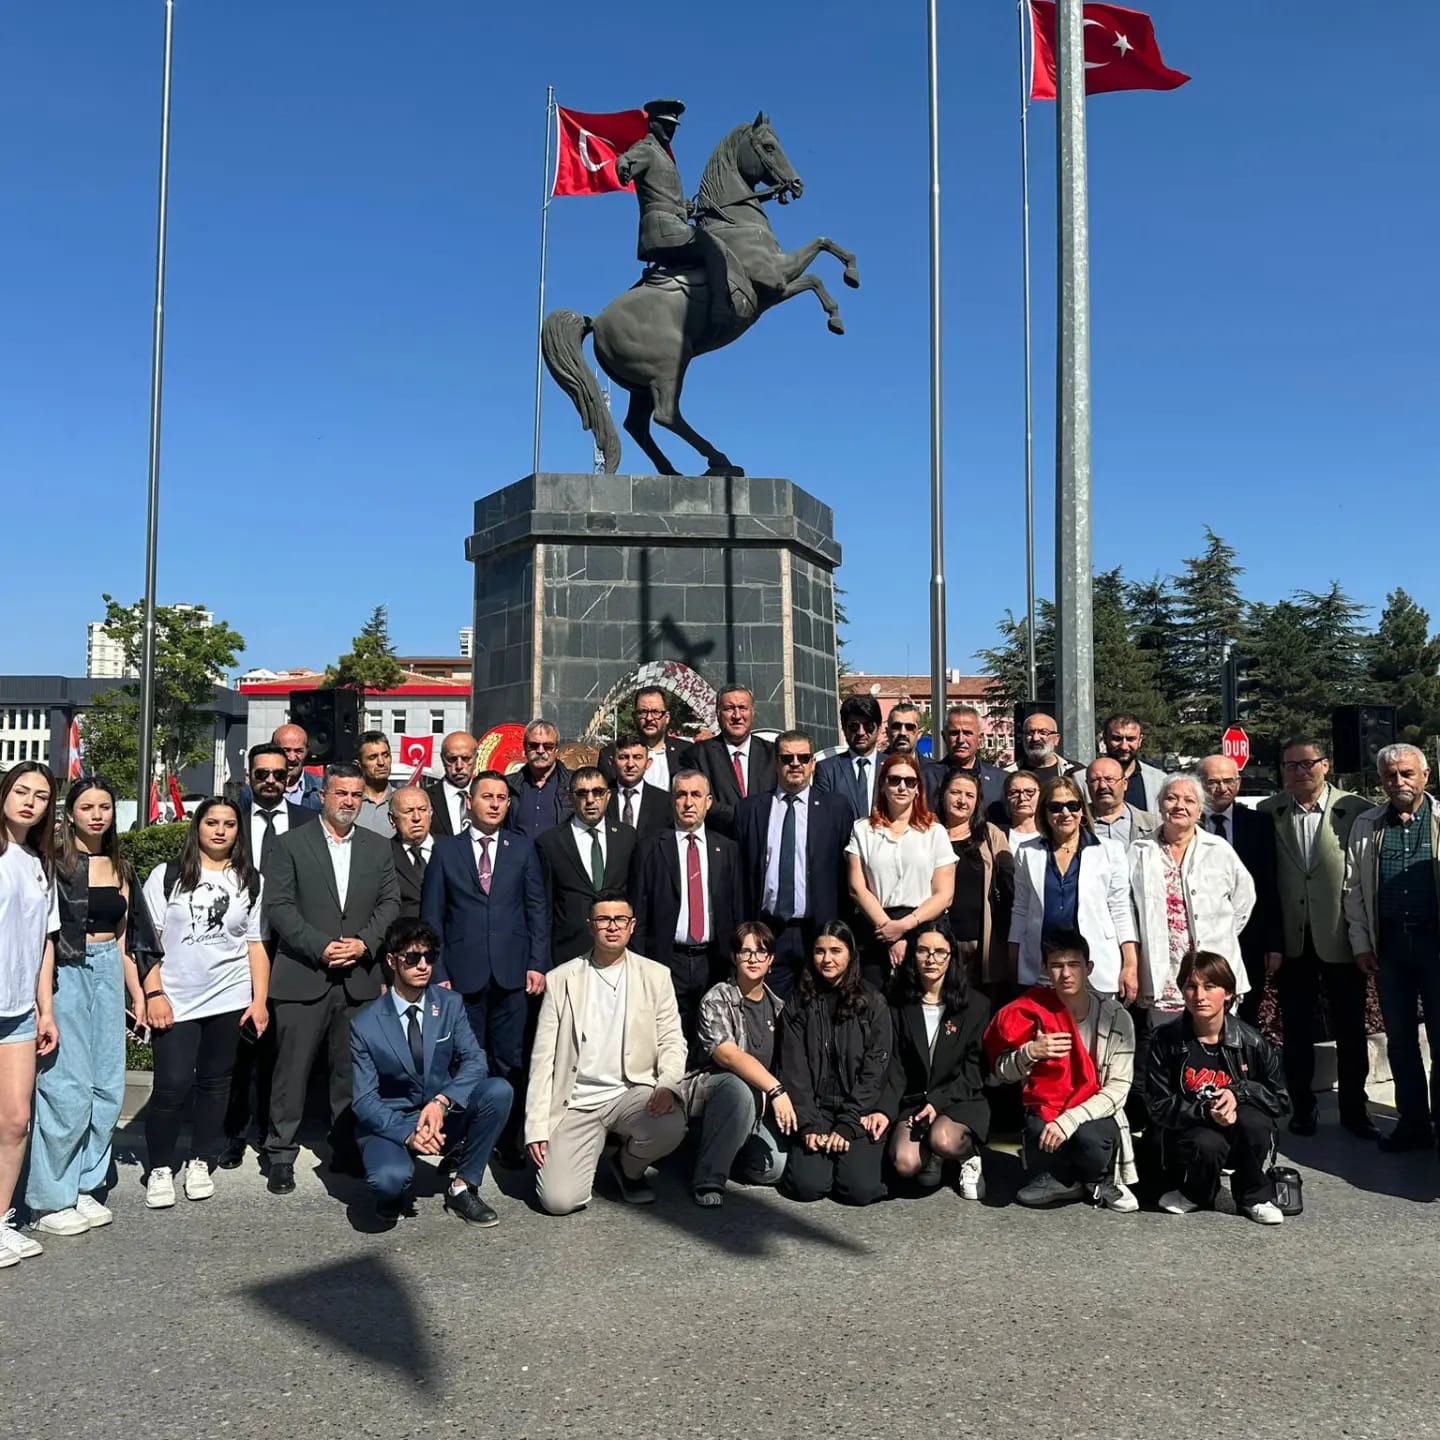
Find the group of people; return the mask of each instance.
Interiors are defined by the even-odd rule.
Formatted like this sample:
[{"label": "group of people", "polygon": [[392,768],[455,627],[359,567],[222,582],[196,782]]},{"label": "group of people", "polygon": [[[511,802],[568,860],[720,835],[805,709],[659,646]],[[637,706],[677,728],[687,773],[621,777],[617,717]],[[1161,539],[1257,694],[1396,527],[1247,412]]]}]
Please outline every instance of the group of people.
[{"label": "group of people", "polygon": [[[693,745],[673,738],[663,691],[637,695],[634,726],[584,767],[566,768],[550,722],[525,727],[523,767],[509,775],[478,769],[473,735],[444,736],[441,779],[396,787],[385,735],[362,735],[357,760],[310,774],[305,731],[288,724],[250,752],[245,786],[197,807],[181,855],[140,881],[119,853],[113,791],[96,777],[72,783],[62,805],[48,769],[29,761],[0,778],[0,1267],[40,1253],[43,1239],[105,1225],[111,1135],[123,1096],[125,1014],[153,1038],[155,1086],[146,1114],[148,1207],[204,1200],[255,1145],[274,1195],[292,1193],[307,1086],[317,1059],[328,1077],[329,1168],[363,1178],[387,1217],[409,1206],[419,1158],[441,1167],[445,1207],[476,1226],[498,1223],[482,1192],[489,1162],[533,1167],[538,1205],[556,1215],[583,1207],[601,1171],[626,1202],[651,1201],[647,1171],[691,1133],[690,1190],[697,1205],[718,1207],[733,1179],[864,1205],[897,1187],[934,1188],[949,1174],[964,1198],[981,1198],[991,1110],[1014,1102],[1027,1171],[1022,1204],[1078,1200],[1133,1211],[1142,1173],[1170,1213],[1212,1205],[1227,1169],[1239,1210],[1264,1224],[1280,1221],[1269,1168],[1278,1120],[1313,1134],[1316,1000],[1324,994],[1339,1055],[1340,1122],[1357,1138],[1379,1139],[1366,1107],[1365,977],[1377,974],[1401,1116],[1381,1149],[1435,1145],[1434,1115],[1418,1044],[1418,1001],[1437,1031],[1440,831],[1421,752],[1395,745],[1379,756],[1385,806],[1331,788],[1324,750],[1303,738],[1283,747],[1284,792],[1254,811],[1238,805],[1234,762],[1212,755],[1193,774],[1166,775],[1141,759],[1143,726],[1129,714],[1105,721],[1102,754],[1083,771],[1064,760],[1054,718],[1030,715],[1008,773],[981,759],[981,716],[964,705],[946,713],[944,758],[921,758],[919,711],[852,695],[840,709],[846,749],[818,762],[811,736],[791,729],[770,743],[754,733],[754,697],[737,687],[718,696],[719,735]],[[1256,1029],[1259,996],[1272,976],[1284,1021],[1283,1055]],[[192,1110],[188,1153],[178,1151],[186,1106]],[[29,1226],[14,1224],[22,1176]]]}]

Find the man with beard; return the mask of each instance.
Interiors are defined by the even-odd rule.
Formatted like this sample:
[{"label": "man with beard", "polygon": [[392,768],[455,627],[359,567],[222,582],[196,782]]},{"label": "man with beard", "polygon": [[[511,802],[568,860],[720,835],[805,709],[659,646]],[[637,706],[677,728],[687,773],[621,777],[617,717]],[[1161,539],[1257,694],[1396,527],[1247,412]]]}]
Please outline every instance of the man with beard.
[{"label": "man with beard", "polygon": [[[644,782],[661,791],[666,798],[665,812],[668,819],[671,777],[693,764],[693,744],[670,737],[671,714],[664,692],[653,687],[638,691],[633,700],[636,732],[646,747],[647,766],[643,772]],[[613,789],[618,789],[619,774],[616,761],[617,741],[602,748],[597,763]]]},{"label": "man with beard", "polygon": [[290,803],[300,805],[318,813],[322,807],[321,797],[322,781],[305,769],[309,753],[307,732],[299,725],[288,723],[277,728],[272,735],[272,742],[280,747],[286,759],[287,769],[285,797]]},{"label": "man with beard", "polygon": [[1060,734],[1054,715],[1037,712],[1026,717],[1021,728],[1021,747],[1015,763],[1006,768],[1012,772],[1025,768],[1038,778],[1042,786],[1079,768],[1059,753]]},{"label": "man with beard", "polygon": [[473,735],[463,731],[448,733],[441,742],[441,758],[444,774],[442,779],[426,782],[424,787],[431,800],[433,811],[432,832],[438,837],[464,834],[469,822],[470,791],[478,753],[478,743]]}]

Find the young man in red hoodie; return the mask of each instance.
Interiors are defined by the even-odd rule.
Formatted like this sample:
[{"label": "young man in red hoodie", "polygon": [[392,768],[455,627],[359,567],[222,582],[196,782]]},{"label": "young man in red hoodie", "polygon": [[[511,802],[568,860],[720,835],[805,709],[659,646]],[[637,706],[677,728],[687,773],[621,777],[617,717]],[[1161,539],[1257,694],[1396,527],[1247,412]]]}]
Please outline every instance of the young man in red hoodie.
[{"label": "young man in red hoodie", "polygon": [[1137,1178],[1125,1106],[1133,1078],[1134,1032],[1130,1016],[1116,999],[1100,997],[1089,988],[1090,962],[1088,941],[1076,931],[1056,931],[1042,943],[1046,979],[997,1013],[983,1037],[993,1073],[1001,1082],[1022,1084],[1025,1153],[1031,1177],[1016,1198],[1026,1206],[1042,1206],[1089,1197],[1097,1206],[1127,1214],[1139,1208],[1130,1186]]}]

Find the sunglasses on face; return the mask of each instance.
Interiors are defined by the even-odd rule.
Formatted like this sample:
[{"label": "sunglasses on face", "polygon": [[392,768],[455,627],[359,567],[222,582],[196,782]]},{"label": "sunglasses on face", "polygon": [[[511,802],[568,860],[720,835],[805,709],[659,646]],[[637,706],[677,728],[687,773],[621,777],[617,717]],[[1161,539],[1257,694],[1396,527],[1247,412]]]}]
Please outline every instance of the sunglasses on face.
[{"label": "sunglasses on face", "polygon": [[557,742],[525,742],[525,748],[529,750],[543,752],[555,751],[558,747]]},{"label": "sunglasses on face", "polygon": [[853,730],[869,732],[878,729],[878,725],[874,722],[865,719],[853,718],[844,722],[844,728],[847,732]]},{"label": "sunglasses on face", "polygon": [[413,968],[425,964],[431,964],[433,960],[433,952],[426,949],[413,949],[399,953],[393,957],[397,965]]},{"label": "sunglasses on face", "polygon": [[803,766],[809,764],[812,758],[810,752],[795,754],[784,754],[779,757],[780,763],[786,766]]},{"label": "sunglasses on face", "polygon": [[253,778],[258,780],[275,779],[284,779],[288,773],[285,767],[279,768],[254,768],[251,773]]},{"label": "sunglasses on face", "polygon": [[893,776],[886,776],[886,785],[895,788],[913,788],[918,786],[918,778],[911,776]]},{"label": "sunglasses on face", "polygon": [[572,788],[572,795],[578,799],[602,798],[608,794],[608,789],[604,786],[589,788]]},{"label": "sunglasses on face", "polygon": [[1083,806],[1081,802],[1077,800],[1053,801],[1047,804],[1047,809],[1050,814],[1055,815],[1066,813],[1072,813],[1077,814],[1082,812]]},{"label": "sunglasses on face", "polygon": [[918,731],[919,727],[918,722],[895,722],[893,721],[889,723],[889,729],[893,731],[906,732],[913,732]]}]

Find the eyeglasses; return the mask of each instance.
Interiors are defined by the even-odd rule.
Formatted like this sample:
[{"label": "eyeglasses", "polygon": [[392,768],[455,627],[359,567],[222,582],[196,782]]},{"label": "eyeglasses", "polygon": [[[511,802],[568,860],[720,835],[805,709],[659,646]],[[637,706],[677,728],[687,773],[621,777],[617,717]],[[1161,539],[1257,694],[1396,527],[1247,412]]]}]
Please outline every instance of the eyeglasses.
[{"label": "eyeglasses", "polygon": [[1052,728],[1046,729],[1028,728],[1023,731],[1024,738],[1046,738],[1058,735],[1058,730]]},{"label": "eyeglasses", "polygon": [[541,742],[527,741],[525,744],[525,749],[542,752],[548,752],[557,750],[558,746],[557,742]]},{"label": "eyeglasses", "polygon": [[1325,762],[1323,757],[1316,757],[1307,759],[1282,761],[1281,769],[1290,772],[1310,772],[1318,765]]},{"label": "eyeglasses", "polygon": [[916,732],[919,728],[918,722],[906,722],[890,721],[888,727],[891,731],[908,732]]},{"label": "eyeglasses", "polygon": [[743,947],[735,952],[737,958],[748,959],[769,958],[773,953],[772,949],[762,948],[747,948]]},{"label": "eyeglasses", "polygon": [[634,712],[637,718],[650,719],[655,719],[662,718],[668,714],[668,710],[658,709],[638,709]]},{"label": "eyeglasses", "polygon": [[1047,803],[1047,809],[1050,814],[1055,815],[1068,812],[1077,814],[1083,811],[1083,804],[1077,800],[1053,801]]},{"label": "eyeglasses", "polygon": [[812,756],[809,752],[797,754],[793,753],[779,755],[779,763],[786,766],[803,766],[810,763]]},{"label": "eyeglasses", "polygon": [[395,954],[393,958],[397,964],[409,967],[417,967],[423,964],[431,964],[433,960],[433,951],[426,949],[414,949]]},{"label": "eyeglasses", "polygon": [[634,918],[630,916],[592,916],[591,922],[596,928],[611,929],[622,929],[634,923]]},{"label": "eyeglasses", "polygon": [[918,959],[949,959],[952,951],[947,947],[929,947],[917,946],[915,953]]},{"label": "eyeglasses", "polygon": [[1038,789],[1022,787],[1013,787],[1007,793],[1010,800],[1037,800],[1039,793]]},{"label": "eyeglasses", "polygon": [[604,786],[597,787],[577,788],[572,787],[572,795],[577,799],[601,798],[608,794],[608,788]]},{"label": "eyeglasses", "polygon": [[251,771],[252,778],[260,780],[273,779],[284,779],[288,773],[286,768],[256,768]]},{"label": "eyeglasses", "polygon": [[876,722],[857,717],[853,717],[843,722],[843,729],[848,732],[854,730],[869,732],[879,728]]},{"label": "eyeglasses", "polygon": [[886,777],[885,782],[887,786],[895,788],[912,788],[917,787],[919,782],[917,778],[913,776],[890,775]]}]

